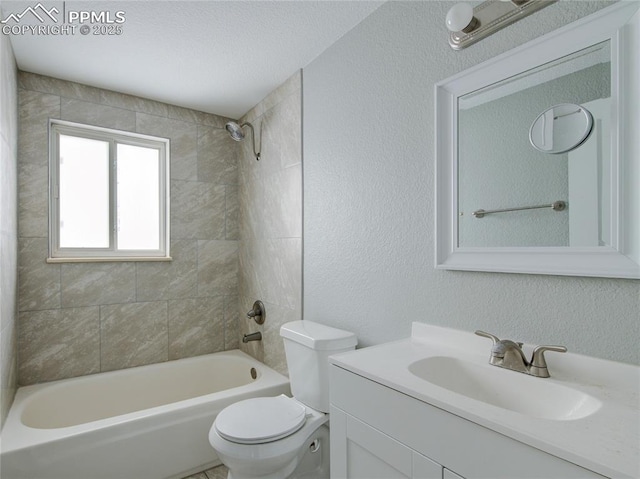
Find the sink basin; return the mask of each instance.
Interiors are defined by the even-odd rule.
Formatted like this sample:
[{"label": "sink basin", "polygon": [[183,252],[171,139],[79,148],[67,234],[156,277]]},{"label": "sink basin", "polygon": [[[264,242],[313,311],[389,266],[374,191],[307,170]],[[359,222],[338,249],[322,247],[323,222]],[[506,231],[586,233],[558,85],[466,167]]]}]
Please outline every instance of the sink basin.
[{"label": "sink basin", "polygon": [[409,365],[409,370],[413,375],[434,385],[478,401],[526,415],[542,419],[557,420],[574,420],[586,417],[597,411],[601,405],[600,401],[587,394],[542,378],[537,378],[487,364],[479,364],[447,356],[434,356],[416,361]]}]

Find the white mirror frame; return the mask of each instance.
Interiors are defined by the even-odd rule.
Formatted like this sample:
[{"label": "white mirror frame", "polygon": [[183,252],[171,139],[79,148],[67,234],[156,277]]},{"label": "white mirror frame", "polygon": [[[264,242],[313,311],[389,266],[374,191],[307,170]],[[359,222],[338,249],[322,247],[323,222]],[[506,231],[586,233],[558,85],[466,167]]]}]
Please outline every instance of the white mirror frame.
[{"label": "white mirror frame", "polygon": [[[440,82],[435,85],[436,141],[436,268],[440,269],[622,278],[640,278],[640,7],[639,2],[620,2]],[[611,124],[612,192],[611,205],[611,247],[458,247],[458,146],[457,126],[458,98],[464,95],[588,47],[608,40],[611,47],[611,97],[612,101]]]}]

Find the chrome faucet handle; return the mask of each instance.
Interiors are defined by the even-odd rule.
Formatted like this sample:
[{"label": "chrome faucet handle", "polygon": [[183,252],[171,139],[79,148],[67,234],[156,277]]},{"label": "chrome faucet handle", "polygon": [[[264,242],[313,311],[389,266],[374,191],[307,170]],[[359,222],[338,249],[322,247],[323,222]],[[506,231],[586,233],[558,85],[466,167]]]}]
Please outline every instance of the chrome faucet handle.
[{"label": "chrome faucet handle", "polygon": [[494,345],[500,342],[500,339],[496,336],[492,334],[480,330],[476,330],[475,333],[476,335],[488,338],[492,340]]},{"label": "chrome faucet handle", "polygon": [[563,346],[546,346],[537,346],[533,351],[532,358],[530,364],[530,374],[539,377],[550,377],[548,370],[547,365],[544,354],[545,351],[550,351],[563,353],[567,352],[567,348]]}]

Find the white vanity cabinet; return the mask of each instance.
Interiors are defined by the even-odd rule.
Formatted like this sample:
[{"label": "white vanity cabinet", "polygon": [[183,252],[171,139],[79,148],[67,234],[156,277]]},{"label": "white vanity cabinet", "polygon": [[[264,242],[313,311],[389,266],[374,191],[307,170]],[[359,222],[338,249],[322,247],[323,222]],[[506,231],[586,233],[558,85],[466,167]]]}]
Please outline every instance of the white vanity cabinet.
[{"label": "white vanity cabinet", "polygon": [[558,479],[602,479],[603,476],[556,457],[402,393],[333,364],[331,368],[331,479],[382,479],[403,478],[436,479],[478,479],[482,478],[501,479],[539,478]]},{"label": "white vanity cabinet", "polygon": [[413,450],[389,436],[337,408],[331,407],[331,427],[332,433],[331,448],[331,478],[401,479],[443,479],[442,466]]}]

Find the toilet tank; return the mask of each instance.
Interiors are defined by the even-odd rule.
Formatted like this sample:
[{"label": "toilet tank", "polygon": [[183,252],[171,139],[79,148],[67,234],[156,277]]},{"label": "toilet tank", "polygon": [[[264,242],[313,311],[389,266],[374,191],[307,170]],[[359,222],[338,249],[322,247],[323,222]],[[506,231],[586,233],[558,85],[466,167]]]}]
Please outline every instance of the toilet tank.
[{"label": "toilet tank", "polygon": [[292,394],[295,398],[313,409],[327,413],[329,412],[329,366],[328,357],[331,355],[356,349],[357,339],[354,333],[305,320],[285,323],[280,330],[280,334],[283,338]]}]

